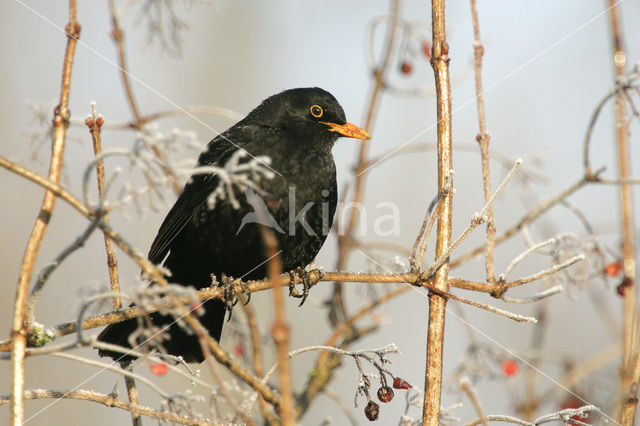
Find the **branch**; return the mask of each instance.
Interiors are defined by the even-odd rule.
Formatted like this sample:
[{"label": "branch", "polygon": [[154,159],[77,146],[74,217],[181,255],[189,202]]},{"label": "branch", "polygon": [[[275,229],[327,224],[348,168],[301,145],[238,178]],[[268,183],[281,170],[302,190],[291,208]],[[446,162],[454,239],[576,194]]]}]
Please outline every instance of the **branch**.
[{"label": "branch", "polygon": [[[108,395],[89,390],[55,390],[35,389],[23,391],[23,398],[27,400],[43,399],[46,398],[84,400],[98,403],[110,407],[114,407],[137,414],[146,416],[157,419],[161,421],[193,426],[211,426],[212,422],[204,420],[196,420],[190,417],[182,416],[173,413],[157,411],[151,408],[136,404],[128,403]],[[0,395],[0,405],[7,403],[9,400],[9,395]]]},{"label": "branch", "polygon": [[[481,42],[476,0],[471,0],[471,9],[474,33],[475,82],[479,127],[479,132],[476,138],[480,147],[484,196],[487,204],[491,196],[491,186],[489,153],[489,147],[490,133],[487,131],[482,83],[482,58],[484,51],[484,47]],[[486,270],[487,282],[491,283],[495,282],[494,254],[495,248],[495,223],[494,219],[493,208],[489,207],[487,211],[486,244]]]},{"label": "branch", "polygon": [[[448,45],[446,40],[445,7],[445,0],[432,0],[432,52],[431,63],[434,73],[437,98],[437,146],[438,192],[443,192],[452,168],[451,109]],[[423,424],[436,426],[439,422],[442,381],[442,364],[444,345],[444,328],[446,300],[432,292],[429,297],[429,305],[423,415],[422,420]],[[445,292],[448,290],[448,275],[449,267],[447,254],[450,244],[451,235],[452,201],[453,194],[450,190],[438,206],[437,238],[435,252],[437,269],[430,272],[435,272],[434,286],[437,290]]]},{"label": "branch", "polygon": [[[100,156],[102,152],[101,133],[101,128],[104,123],[103,117],[96,114],[96,104],[92,101],[92,114],[84,121],[88,128],[92,137],[94,152],[95,156]],[[107,235],[104,235],[105,246],[107,257],[107,264],[110,281],[111,291],[117,294],[120,290],[116,256],[112,241]],[[104,162],[101,158],[96,164],[96,173],[99,198],[102,202],[104,195],[105,177]],[[119,297],[114,297],[113,304],[114,309],[119,309],[121,306],[121,301]],[[105,212],[101,219],[107,223],[109,222],[107,213]]]},{"label": "branch", "polygon": [[[638,303],[637,299],[635,230],[632,186],[628,183],[622,183],[619,187],[620,219],[621,227],[621,245],[625,279],[632,284],[626,288],[623,300],[623,350],[622,365],[620,371],[620,394],[625,396],[621,402],[620,421],[622,425],[631,425],[634,421],[638,403],[638,383],[640,379],[640,371],[634,368],[635,360],[639,351],[637,335],[638,329]],[[619,179],[626,179],[632,175],[631,166],[631,153],[629,145],[629,122],[627,118],[627,104],[624,90],[617,90],[616,95],[616,113],[615,117],[617,157]],[[609,13],[611,24],[611,35],[613,43],[613,60],[617,81],[624,79],[626,72],[626,54],[624,46],[619,14],[619,1],[609,0]]]},{"label": "branch", "polygon": [[[27,298],[29,293],[29,284],[39,249],[55,206],[56,194],[46,190],[39,213],[26,246],[20,270],[19,279],[17,285],[12,326],[11,365],[11,425],[18,426],[24,424],[25,348],[26,350],[27,325],[25,319]],[[49,171],[49,180],[54,183],[59,182],[61,176],[68,121],[70,114],[68,109],[71,80],[71,74],[75,50],[81,27],[76,18],[76,0],[69,0],[69,22],[65,29],[67,40],[63,64],[59,103],[55,110],[53,124],[54,130]]]}]

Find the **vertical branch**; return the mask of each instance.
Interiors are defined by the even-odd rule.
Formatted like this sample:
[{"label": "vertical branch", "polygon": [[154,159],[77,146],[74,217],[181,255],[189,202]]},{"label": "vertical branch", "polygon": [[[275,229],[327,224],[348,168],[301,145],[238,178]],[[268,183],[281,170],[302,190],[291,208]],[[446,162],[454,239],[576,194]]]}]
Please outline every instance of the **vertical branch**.
[{"label": "vertical branch", "polygon": [[[634,360],[637,347],[637,328],[636,299],[634,225],[632,191],[631,184],[623,182],[631,175],[630,156],[628,138],[627,108],[624,91],[620,90],[616,96],[616,133],[619,176],[622,182],[620,186],[620,200],[622,243],[622,255],[624,263],[624,279],[632,284],[626,288],[623,300],[624,309],[623,352],[623,361],[621,370],[620,393],[625,396],[621,406],[620,420],[621,424],[628,425],[633,424],[637,403],[637,389],[632,389]],[[626,54],[623,46],[619,15],[618,3],[613,0],[609,0],[609,11],[613,43],[613,58],[617,81],[623,78],[626,73]]]},{"label": "vertical branch", "polygon": [[[12,342],[11,353],[11,426],[23,425],[24,419],[25,354],[27,332],[26,315],[26,304],[29,292],[29,284],[41,242],[46,231],[48,223],[55,207],[56,195],[47,189],[44,196],[39,213],[26,246],[20,270],[15,299],[11,338]],[[59,182],[62,170],[64,149],[70,114],[68,108],[72,66],[76,46],[80,31],[80,25],[76,19],[76,0],[69,0],[69,22],[65,29],[67,36],[67,42],[63,64],[59,105],[55,108],[53,123],[54,130],[51,157],[48,178],[55,183]]]},{"label": "vertical branch", "polygon": [[[391,5],[391,23],[386,35],[385,44],[380,64],[373,69],[373,86],[370,93],[364,128],[371,134],[374,121],[382,93],[386,85],[386,77],[391,61],[397,30],[397,24],[400,8],[400,0],[392,0]],[[357,209],[351,208],[344,234],[338,236],[338,259],[335,270],[345,270],[352,247],[350,236],[358,225],[359,215]],[[370,140],[362,140],[360,147],[357,162],[354,170],[355,178],[353,201],[354,206],[360,204],[364,197],[364,187],[366,174],[365,169],[368,163],[368,153]],[[334,286],[334,291],[332,297],[332,309],[345,319],[346,315],[342,293],[342,283],[336,282]],[[340,322],[340,318],[334,314],[332,320],[332,325],[335,326]]]},{"label": "vertical branch", "polygon": [[[471,0],[471,6],[474,34],[475,83],[479,126],[479,132],[476,138],[480,148],[484,194],[486,203],[491,198],[491,188],[489,150],[490,133],[487,131],[482,82],[482,59],[484,52],[484,48],[481,42],[476,0]],[[493,210],[491,205],[487,211],[486,237],[487,235],[485,258],[486,256],[486,266],[487,282],[491,283],[495,282],[494,256],[495,244],[495,224]]]},{"label": "vertical branch", "polygon": [[[445,11],[445,0],[432,0],[432,29],[433,51],[431,62],[434,72],[437,101],[437,145],[438,167],[438,193],[442,192],[449,178],[452,167],[451,118],[451,101],[448,47],[446,40]],[[423,425],[439,425],[440,402],[442,383],[442,368],[444,329],[446,299],[432,292],[429,296],[429,322],[428,327],[423,416]],[[451,233],[452,201],[452,191],[448,191],[438,206],[438,215],[436,249],[436,259],[443,255],[450,243]],[[440,291],[448,291],[448,273],[449,265],[447,260],[437,271],[435,275],[434,286]]]},{"label": "vertical branch", "polygon": [[279,281],[279,277],[282,270],[280,251],[278,248],[278,242],[271,230],[261,225],[263,241],[266,251],[268,277],[273,286],[274,308],[275,317],[272,329],[272,333],[277,352],[281,400],[280,411],[281,424],[291,426],[295,425],[295,419],[293,395],[291,383],[291,375],[289,358],[288,354],[289,348],[290,332],[290,328],[286,320],[284,298],[283,293],[284,289],[276,285]]},{"label": "vertical branch", "polygon": [[[114,247],[112,242],[108,235],[103,232],[107,257],[107,263],[110,281],[110,287],[112,292],[116,293],[120,292],[117,264],[117,260]],[[96,116],[95,104],[92,104],[92,116],[86,119],[85,123],[88,127],[92,137],[94,152],[97,157],[102,153],[101,141],[101,127],[105,120],[100,116]],[[96,165],[96,173],[99,199],[102,200],[105,181],[104,161],[101,159]],[[114,309],[120,309],[122,300],[118,297],[114,297],[113,303]],[[108,216],[106,213],[102,216],[102,220],[108,223]]]},{"label": "vertical branch", "polygon": [[[254,374],[257,377],[264,377],[264,366],[262,354],[262,347],[260,339],[260,335],[256,318],[253,309],[249,303],[243,303],[242,307],[245,313],[250,334],[252,349],[252,359]],[[261,395],[258,395],[259,408],[265,425],[273,425],[277,424],[277,420],[269,406]]]}]

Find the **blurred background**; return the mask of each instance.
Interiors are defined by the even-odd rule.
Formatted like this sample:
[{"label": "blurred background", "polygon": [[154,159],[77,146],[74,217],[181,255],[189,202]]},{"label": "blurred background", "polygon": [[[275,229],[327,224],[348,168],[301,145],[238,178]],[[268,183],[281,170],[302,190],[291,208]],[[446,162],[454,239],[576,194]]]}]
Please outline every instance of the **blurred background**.
[{"label": "blurred background", "polygon": [[[174,43],[163,44],[150,28],[155,8],[144,9],[150,2],[134,2],[122,21],[135,98],[144,114],[193,105],[210,105],[236,112],[223,115],[178,116],[154,122],[154,131],[165,134],[188,131],[201,146],[275,92],[294,87],[319,86],[331,92],[343,106],[349,121],[363,126],[371,82],[366,53],[372,20],[390,11],[387,1],[345,2],[333,0],[315,3],[286,0],[267,2],[216,0],[205,3],[184,1],[171,6],[184,25],[179,51]],[[478,2],[480,27],[485,49],[483,75],[491,148],[511,161],[521,157],[533,177],[514,180],[495,204],[497,233],[519,220],[537,201],[551,197],[582,177],[582,144],[587,125],[597,103],[613,88],[612,44],[606,1],[520,1]],[[0,16],[2,63],[0,70],[0,155],[47,175],[50,140],[44,133],[58,98],[68,12],[65,3],[8,0]],[[566,291],[547,301],[547,313],[539,389],[550,389],[563,373],[563,364],[582,361],[619,340],[621,301],[614,290],[617,282],[596,279],[575,284],[559,277]],[[365,243],[384,242],[410,249],[430,200],[436,195],[436,154],[431,150],[396,156],[372,169],[367,179],[365,205],[368,217],[358,233]],[[468,2],[450,2],[447,6],[453,96],[454,236],[460,234],[483,204],[479,155],[474,143],[478,128],[473,75],[473,30]],[[78,2],[78,17],[82,30],[73,67],[70,107],[75,123],[82,123],[94,100],[107,125],[128,123],[132,118],[121,83],[107,2]],[[445,339],[443,408],[464,402],[450,414],[468,422],[476,417],[470,403],[458,390],[455,373],[472,339],[510,358],[504,347],[518,354],[529,349],[535,327],[450,302]],[[15,287],[24,248],[42,199],[43,189],[0,169],[0,263],[2,274],[0,322],[4,339],[9,337]],[[412,291],[377,310],[380,331],[359,342],[353,349],[377,348],[393,342],[402,350],[388,369],[419,388],[423,388],[428,300],[424,292]],[[84,297],[108,288],[103,238],[98,233],[54,273],[38,301],[36,319],[47,326],[74,319]],[[427,144],[435,142],[435,97],[384,93],[372,133],[370,156],[374,158],[406,143]],[[51,356],[27,358],[27,388],[91,389],[109,394],[117,380],[116,374]],[[129,424],[129,413],[82,402],[41,400],[25,403],[30,425]],[[618,189],[612,186],[591,185],[568,198],[588,217],[601,243],[619,253]],[[298,299],[288,300],[288,317],[292,324],[292,349],[323,342],[330,333],[323,304],[330,294],[329,284],[315,286],[306,304],[297,310]],[[113,227],[145,254],[173,199],[169,192],[167,200],[141,212],[129,206],[111,216]],[[396,50],[388,78],[397,87],[432,92],[433,73],[418,40]],[[521,373],[506,378],[496,361],[492,376],[475,383],[486,413],[514,414],[514,404],[524,397]],[[85,230],[86,220],[62,202],[58,203],[38,257],[37,271]],[[63,184],[80,197],[83,171],[93,155],[89,133],[84,125],[75,125],[68,133]],[[578,242],[589,240],[583,226],[569,210],[556,207],[530,228],[532,238],[539,242],[561,233],[572,234]],[[615,177],[613,104],[605,108],[595,130],[590,153],[594,168],[607,166],[607,176]],[[358,377],[353,361],[347,358],[331,386],[358,424],[368,423],[361,410],[367,402],[360,397],[359,408],[352,408]],[[627,1],[620,6],[629,69],[640,59],[640,3]],[[581,394],[588,402],[605,407],[617,389],[615,361],[590,377],[592,392]],[[348,424],[348,418],[330,397],[320,396],[301,423],[319,426],[329,417],[334,424]],[[344,139],[337,142],[334,151],[341,188],[352,180],[358,142]],[[378,204],[386,201],[397,205],[400,213],[398,235],[379,237],[372,231]],[[430,11],[422,1],[402,1],[401,17],[416,23],[417,32],[430,37]],[[496,250],[496,271],[500,273],[527,244],[520,235]],[[135,132],[104,128],[103,149],[130,147]],[[381,407],[380,424],[397,424],[405,405],[399,390],[394,401]],[[267,292],[251,297],[266,333],[272,321],[271,295]],[[125,291],[138,284],[138,268],[119,252],[120,279]],[[350,312],[361,306],[377,285],[348,283]],[[316,356],[312,353],[294,359],[294,386],[300,390]],[[451,272],[454,277],[483,280],[484,260],[480,257]],[[549,257],[534,255],[515,270],[512,277],[524,276],[551,266]],[[336,239],[329,238],[315,263],[330,272],[335,269]],[[177,392],[198,391],[183,380],[169,375],[155,379],[161,387]],[[0,362],[0,394],[10,393],[9,362]],[[457,252],[463,254],[483,241],[484,227],[478,228]],[[349,271],[371,270],[371,262],[356,252],[351,258]],[[637,121],[632,127],[632,168],[638,175]],[[171,161],[191,166],[198,151],[182,150]],[[494,189],[509,170],[494,160],[491,171]],[[536,305],[510,305],[505,308],[526,315],[535,315]],[[544,288],[545,283],[534,283],[513,293],[528,296]],[[144,388],[142,403],[158,409],[158,398]],[[481,302],[498,304],[485,294],[462,294]],[[371,43],[375,53],[381,49],[384,26]],[[376,258],[392,264],[396,253],[377,252]],[[225,331],[222,346],[234,348],[233,334]],[[0,424],[9,418],[9,406],[0,406]],[[75,352],[97,360],[96,352],[86,348]],[[125,165],[107,161],[107,173]],[[635,186],[635,209],[640,208],[640,193]],[[540,414],[561,408],[550,405],[540,408]]]}]

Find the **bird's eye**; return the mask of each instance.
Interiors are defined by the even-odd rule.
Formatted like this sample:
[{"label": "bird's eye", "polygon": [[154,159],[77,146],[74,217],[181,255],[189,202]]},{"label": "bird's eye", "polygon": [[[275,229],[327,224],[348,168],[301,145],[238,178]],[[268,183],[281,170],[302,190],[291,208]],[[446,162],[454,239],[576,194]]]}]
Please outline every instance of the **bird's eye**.
[{"label": "bird's eye", "polygon": [[323,114],[323,109],[318,105],[314,105],[310,107],[310,112],[312,116],[318,118],[322,116]]}]

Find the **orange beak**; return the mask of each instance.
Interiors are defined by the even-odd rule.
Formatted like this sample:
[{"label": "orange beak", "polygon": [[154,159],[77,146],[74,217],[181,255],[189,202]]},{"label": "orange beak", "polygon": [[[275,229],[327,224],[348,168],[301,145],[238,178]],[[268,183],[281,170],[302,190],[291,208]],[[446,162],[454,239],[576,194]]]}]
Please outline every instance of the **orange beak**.
[{"label": "orange beak", "polygon": [[353,124],[349,123],[340,124],[325,122],[321,122],[328,126],[330,131],[338,133],[343,136],[351,138],[362,139],[370,139],[370,135],[363,129]]}]

